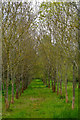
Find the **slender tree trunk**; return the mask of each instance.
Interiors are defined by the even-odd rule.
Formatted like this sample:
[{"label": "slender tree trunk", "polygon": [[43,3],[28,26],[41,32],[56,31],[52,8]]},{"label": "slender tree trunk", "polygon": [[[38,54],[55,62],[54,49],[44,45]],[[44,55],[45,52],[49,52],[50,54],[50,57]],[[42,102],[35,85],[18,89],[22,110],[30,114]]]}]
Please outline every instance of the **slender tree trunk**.
[{"label": "slender tree trunk", "polygon": [[59,79],[57,82],[57,96],[59,93]]},{"label": "slender tree trunk", "polygon": [[49,72],[48,79],[48,88],[50,88],[50,74]]},{"label": "slender tree trunk", "polygon": [[78,79],[79,83],[78,90],[78,109],[79,113],[78,111],[78,117],[80,117],[80,0],[79,0],[78,5],[78,23],[79,21],[78,25],[79,23],[78,32]]},{"label": "slender tree trunk", "polygon": [[57,91],[56,90],[56,71],[54,71],[54,81],[53,92]]},{"label": "slender tree trunk", "polygon": [[26,85],[26,90],[28,86],[29,85]]},{"label": "slender tree trunk", "polygon": [[[2,83],[3,87],[3,93],[5,88],[4,86],[4,82]],[[4,81],[4,80],[3,79],[3,81]]]},{"label": "slender tree trunk", "polygon": [[60,93],[62,96],[62,80],[60,80]]},{"label": "slender tree trunk", "polygon": [[[55,92],[56,91],[56,87],[55,87],[55,80],[54,80],[53,92]],[[55,79],[55,78],[54,78]]]},{"label": "slender tree trunk", "polygon": [[8,98],[8,79],[7,77],[6,84],[6,100],[5,98],[6,106],[6,111],[9,107],[9,103]]},{"label": "slender tree trunk", "polygon": [[[78,75],[79,87],[78,87],[80,90],[80,28],[79,30],[79,34],[78,38],[79,36],[78,40],[79,38],[78,43],[79,48],[78,55]],[[80,22],[79,25],[80,27]],[[80,17],[79,18],[80,20]]]},{"label": "slender tree trunk", "polygon": [[24,77],[23,72],[24,74],[24,67],[23,65],[22,72],[22,92],[23,94],[24,86],[24,80],[23,82]]},{"label": "slender tree trunk", "polygon": [[23,75],[22,77],[22,94],[24,90],[24,86]]},{"label": "slender tree trunk", "polygon": [[66,97],[66,103],[68,103],[68,98],[67,87],[67,74],[66,72],[65,79],[65,85]]},{"label": "slender tree trunk", "polygon": [[78,5],[79,7],[78,14],[78,18],[79,22],[78,20],[79,24],[78,35],[78,79],[79,83],[78,90],[78,108],[79,112],[78,113],[78,117],[80,117],[80,0],[79,1]]},{"label": "slender tree trunk", "polygon": [[79,24],[78,31],[78,75],[79,85],[78,89],[79,87],[79,93],[80,91],[80,0],[79,0],[78,5],[78,20]]},{"label": "slender tree trunk", "polygon": [[[11,103],[13,104],[14,103],[14,81],[12,80],[12,99],[11,99]],[[13,79],[13,78],[12,78]]]},{"label": "slender tree trunk", "polygon": [[67,63],[66,66],[65,65],[66,69],[65,73],[66,71],[65,76],[65,86],[66,98],[66,103],[68,103],[68,99],[67,86]]},{"label": "slender tree trunk", "polygon": [[14,101],[14,82],[12,80],[12,97],[11,102],[13,105]]},{"label": "slender tree trunk", "polygon": [[50,88],[50,76],[48,79],[48,88]]},{"label": "slender tree trunk", "polygon": [[21,95],[21,88],[22,90],[21,86],[20,82],[21,84],[21,78],[19,76],[19,85],[18,83],[19,89],[18,88],[19,93],[18,93],[20,97]]},{"label": "slender tree trunk", "polygon": [[9,73],[9,65],[7,65],[7,73],[6,86],[6,96],[5,100],[6,106],[6,110],[9,109],[9,105],[8,96],[8,85]]},{"label": "slender tree trunk", "polygon": [[2,66],[2,79],[3,91],[3,93],[5,88],[4,85],[4,66]]},{"label": "slender tree trunk", "polygon": [[49,64],[48,75],[48,88],[50,88],[50,78],[51,78],[50,74],[51,72],[51,68]]},{"label": "slender tree trunk", "polygon": [[[79,85],[78,89],[79,87],[79,92],[80,90],[80,62],[79,60],[78,72],[78,75]],[[80,54],[80,53],[79,52],[79,54]],[[79,56],[80,58],[80,55]]]},{"label": "slender tree trunk", "polygon": [[13,74],[11,70],[11,74],[12,84],[12,95],[11,102],[13,105],[14,101],[14,74],[13,76],[14,72]]},{"label": "slender tree trunk", "polygon": [[45,78],[45,85],[47,85],[47,81],[45,76],[44,80]]},{"label": "slender tree trunk", "polygon": [[21,95],[22,91],[21,93],[22,88],[20,88],[19,92],[19,96],[21,96]]},{"label": "slender tree trunk", "polygon": [[52,92],[53,90],[53,78],[52,80]]},{"label": "slender tree trunk", "polygon": [[62,71],[60,70],[61,77],[60,82],[60,93],[62,97]]},{"label": "slender tree trunk", "polygon": [[16,99],[18,99],[19,98],[18,93],[18,84],[17,82],[16,89]]},{"label": "slender tree trunk", "polygon": [[57,69],[57,96],[59,93],[59,78],[58,71],[58,67]]},{"label": "slender tree trunk", "polygon": [[74,109],[75,97],[75,63],[73,63],[73,94],[72,105],[72,109]]}]

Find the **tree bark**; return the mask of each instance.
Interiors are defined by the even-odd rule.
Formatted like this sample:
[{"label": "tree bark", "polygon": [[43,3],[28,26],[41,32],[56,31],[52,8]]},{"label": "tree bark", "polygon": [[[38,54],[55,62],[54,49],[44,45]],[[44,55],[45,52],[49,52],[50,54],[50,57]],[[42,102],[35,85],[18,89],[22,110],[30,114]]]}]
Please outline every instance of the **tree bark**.
[{"label": "tree bark", "polygon": [[57,69],[57,96],[59,93],[59,78],[58,71],[58,67]]},{"label": "tree bark", "polygon": [[48,84],[48,88],[50,88],[50,78],[49,76]]},{"label": "tree bark", "polygon": [[7,63],[7,73],[6,86],[6,98],[5,98],[6,110],[9,109],[9,105],[8,96],[8,85],[9,73],[9,65]]},{"label": "tree bark", "polygon": [[78,79],[79,83],[78,90],[78,102],[79,100],[78,104],[78,108],[79,112],[78,113],[78,117],[80,117],[80,0],[79,0],[78,5],[78,20],[79,24],[78,31]]},{"label": "tree bark", "polygon": [[18,93],[18,83],[16,86],[16,99],[18,99],[19,98]]},{"label": "tree bark", "polygon": [[65,81],[65,85],[66,97],[66,103],[68,103],[68,98],[67,87],[67,74],[66,72]]},{"label": "tree bark", "polygon": [[72,105],[72,109],[74,109],[75,97],[75,63],[73,63],[73,94]]},{"label": "tree bark", "polygon": [[54,80],[53,91],[54,93],[56,90],[56,69],[54,72]]},{"label": "tree bark", "polygon": [[53,89],[53,80],[52,82],[52,91]]},{"label": "tree bark", "polygon": [[80,90],[80,0],[79,0],[78,5],[78,20],[79,24],[78,31],[78,75],[79,85],[78,89],[79,87],[79,92]]},{"label": "tree bark", "polygon": [[4,66],[2,64],[2,79],[3,91],[3,93],[5,88],[4,85]]},{"label": "tree bark", "polygon": [[22,92],[23,94],[24,86],[23,77],[22,79]]},{"label": "tree bark", "polygon": [[14,101],[14,76],[11,70],[11,74],[12,84],[12,95],[11,102],[13,105]]},{"label": "tree bark", "polygon": [[[62,97],[62,71],[60,70],[61,77],[60,82],[60,93]],[[61,69],[61,68],[60,67],[60,69]]]},{"label": "tree bark", "polygon": [[14,101],[14,83],[12,81],[12,97],[11,102],[13,105]]},{"label": "tree bark", "polygon": [[14,101],[14,83],[12,79],[12,97],[11,102],[13,105]]},{"label": "tree bark", "polygon": [[21,89],[20,91],[20,97],[21,95]]},{"label": "tree bark", "polygon": [[48,81],[48,88],[50,88],[50,74],[49,72]]},{"label": "tree bark", "polygon": [[66,103],[68,103],[68,98],[67,87],[67,63],[65,67],[66,67],[65,79],[65,86],[66,98]]}]

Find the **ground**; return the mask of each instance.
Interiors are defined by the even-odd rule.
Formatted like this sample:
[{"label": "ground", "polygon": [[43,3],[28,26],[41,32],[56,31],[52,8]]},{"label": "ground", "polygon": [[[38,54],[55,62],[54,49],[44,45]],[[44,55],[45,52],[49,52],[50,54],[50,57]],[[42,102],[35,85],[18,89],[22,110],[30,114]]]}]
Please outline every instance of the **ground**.
[{"label": "ground", "polygon": [[59,94],[57,97],[57,92],[55,93],[53,93],[51,87],[50,89],[44,85],[42,81],[38,79],[36,79],[29,85],[28,90],[27,88],[17,101],[15,98],[15,103],[13,104],[11,104],[10,108],[7,112],[5,109],[4,100],[3,103],[3,118],[77,118],[78,116],[78,88],[76,88],[75,95],[75,108],[76,109],[72,110],[72,83],[68,83],[68,89],[69,101],[67,104],[65,101],[65,89],[63,86],[63,96],[62,98]]},{"label": "ground", "polygon": [[0,91],[0,120],[2,117],[2,91]]}]

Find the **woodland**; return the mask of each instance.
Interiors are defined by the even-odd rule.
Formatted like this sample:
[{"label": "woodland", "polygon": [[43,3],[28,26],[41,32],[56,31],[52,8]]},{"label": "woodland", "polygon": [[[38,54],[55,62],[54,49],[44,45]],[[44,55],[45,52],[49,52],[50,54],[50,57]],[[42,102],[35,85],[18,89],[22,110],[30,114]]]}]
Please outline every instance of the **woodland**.
[{"label": "woodland", "polygon": [[2,2],[2,117],[5,118],[63,118],[68,117],[75,118],[79,117],[78,114],[79,105],[80,81],[80,27],[79,23],[80,17],[80,2],[42,2],[40,3],[36,1],[34,7],[32,1],[24,2],[14,2],[8,1],[10,2]]}]

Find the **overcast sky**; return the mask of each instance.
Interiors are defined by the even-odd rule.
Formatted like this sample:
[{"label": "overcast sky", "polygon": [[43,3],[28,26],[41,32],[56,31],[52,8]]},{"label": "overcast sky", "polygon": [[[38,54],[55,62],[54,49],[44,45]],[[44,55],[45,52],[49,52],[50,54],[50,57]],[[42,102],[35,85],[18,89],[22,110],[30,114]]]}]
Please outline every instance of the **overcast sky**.
[{"label": "overcast sky", "polygon": [[27,2],[25,1],[32,1],[35,5],[35,1],[40,2],[40,3],[44,1],[49,1],[60,2],[60,1],[63,2],[63,1],[66,2],[78,2],[80,0],[2,0],[2,2],[7,1],[15,1],[13,2],[17,1],[15,2],[21,1],[25,2],[23,1]]}]

